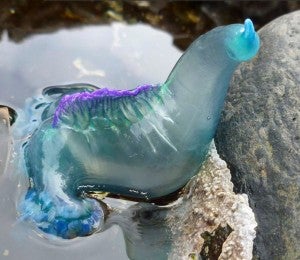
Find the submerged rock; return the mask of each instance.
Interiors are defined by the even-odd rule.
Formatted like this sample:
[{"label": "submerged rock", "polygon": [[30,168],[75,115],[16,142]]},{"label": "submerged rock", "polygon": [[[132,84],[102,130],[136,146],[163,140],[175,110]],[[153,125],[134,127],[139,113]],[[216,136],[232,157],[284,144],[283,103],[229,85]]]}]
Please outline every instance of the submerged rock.
[{"label": "submerged rock", "polygon": [[254,246],[255,259],[300,259],[300,110],[300,10],[279,18],[262,28],[259,33],[261,40],[261,49],[258,57],[248,64],[242,64],[234,76],[216,138],[217,148],[221,156],[229,165],[232,171],[236,191],[248,193],[250,199],[250,203],[255,213],[258,224],[257,235]]},{"label": "submerged rock", "polygon": [[248,204],[248,200],[247,195],[243,194],[236,195],[233,191],[233,187],[229,170],[224,161],[220,159],[214,147],[213,146],[211,152],[198,175],[193,178],[185,189],[182,195],[181,201],[169,211],[168,216],[169,226],[173,234],[173,238],[174,244],[168,258],[171,259],[252,259],[252,250],[256,224],[254,214]]}]

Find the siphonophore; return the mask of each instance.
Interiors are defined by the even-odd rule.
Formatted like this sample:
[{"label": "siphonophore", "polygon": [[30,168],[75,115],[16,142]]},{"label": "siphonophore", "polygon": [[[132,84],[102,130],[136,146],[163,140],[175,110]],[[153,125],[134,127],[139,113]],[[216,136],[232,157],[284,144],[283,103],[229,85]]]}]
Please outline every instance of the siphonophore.
[{"label": "siphonophore", "polygon": [[99,89],[89,84],[77,84],[45,88],[43,93],[44,102],[41,108],[40,123],[23,146],[24,166],[29,179],[29,188],[19,204],[20,218],[31,222],[44,232],[68,239],[80,236],[86,236],[100,230],[104,222],[104,211],[101,204],[87,195],[92,192],[103,192],[148,201],[167,195],[183,187],[199,170],[206,157],[211,142],[214,136],[232,74],[239,64],[254,57],[259,48],[259,38],[250,20],[246,19],[244,24],[235,24],[216,28],[196,39],[178,61],[165,83],[154,85],[142,85],[130,90],[114,90],[106,88]]}]

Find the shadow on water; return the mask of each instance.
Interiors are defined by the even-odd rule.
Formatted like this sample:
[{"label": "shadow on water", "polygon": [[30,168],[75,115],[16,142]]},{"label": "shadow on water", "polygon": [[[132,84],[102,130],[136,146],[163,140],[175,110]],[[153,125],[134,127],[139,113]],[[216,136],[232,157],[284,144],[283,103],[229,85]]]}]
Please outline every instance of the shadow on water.
[{"label": "shadow on water", "polygon": [[10,41],[5,32],[0,43],[0,71],[1,85],[0,104],[11,107],[10,112],[16,111],[18,115],[18,121],[13,125],[14,151],[10,152],[10,160],[6,159],[9,153],[9,124],[1,125],[1,158],[5,159],[5,164],[1,165],[1,170],[7,168],[6,172],[0,176],[0,258],[11,259],[75,259],[113,259],[146,259],[165,259],[170,246],[170,231],[165,224],[166,207],[161,207],[148,203],[140,203],[114,199],[104,199],[111,209],[107,218],[105,231],[88,237],[74,239],[70,241],[64,241],[46,236],[27,223],[19,222],[16,206],[20,196],[24,193],[28,186],[28,181],[22,169],[24,169],[19,152],[22,144],[30,131],[37,125],[27,120],[33,116],[32,111],[24,110],[25,105],[33,96],[38,101],[43,89],[49,86],[85,82],[101,87],[105,86],[120,89],[131,88],[144,83],[162,83],[181,54],[173,45],[171,37],[167,34],[144,25],[129,26],[119,23],[115,23],[110,26],[86,26],[79,29],[63,30],[49,34],[35,35],[18,44]]}]

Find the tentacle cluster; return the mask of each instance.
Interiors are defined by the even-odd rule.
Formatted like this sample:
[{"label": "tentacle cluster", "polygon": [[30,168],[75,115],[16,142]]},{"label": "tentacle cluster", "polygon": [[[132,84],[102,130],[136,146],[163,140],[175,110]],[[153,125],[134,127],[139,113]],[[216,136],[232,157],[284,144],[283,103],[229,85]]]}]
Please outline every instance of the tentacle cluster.
[{"label": "tentacle cluster", "polygon": [[20,206],[21,219],[25,220],[29,220],[35,224],[38,228],[47,233],[67,239],[69,239],[80,236],[86,236],[93,233],[102,226],[103,218],[103,212],[98,202],[92,199],[85,199],[80,201],[76,201],[68,202],[57,197],[55,198],[44,191],[40,193],[32,188],[28,191]]}]

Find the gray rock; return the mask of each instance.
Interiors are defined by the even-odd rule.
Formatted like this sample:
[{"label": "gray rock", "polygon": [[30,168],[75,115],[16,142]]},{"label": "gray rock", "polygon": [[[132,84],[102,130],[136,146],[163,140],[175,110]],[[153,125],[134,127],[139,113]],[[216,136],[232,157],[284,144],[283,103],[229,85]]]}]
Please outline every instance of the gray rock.
[{"label": "gray rock", "polygon": [[254,246],[254,259],[300,259],[300,108],[300,10],[274,20],[259,31],[261,38],[261,49],[258,57],[249,63],[242,64],[234,76],[216,137],[217,149],[220,155],[230,166],[236,191],[246,193],[250,198],[250,203],[255,213],[258,224],[257,233]]}]

